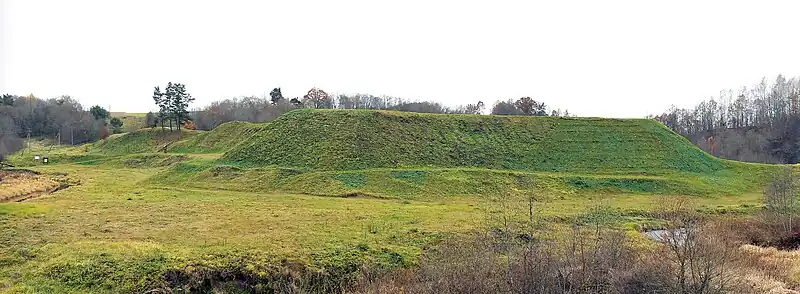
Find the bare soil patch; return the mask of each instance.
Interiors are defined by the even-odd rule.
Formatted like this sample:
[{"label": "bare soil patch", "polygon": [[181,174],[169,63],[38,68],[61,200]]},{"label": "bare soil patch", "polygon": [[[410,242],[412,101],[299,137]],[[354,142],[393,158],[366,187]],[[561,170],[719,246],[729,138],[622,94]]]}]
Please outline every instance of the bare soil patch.
[{"label": "bare soil patch", "polygon": [[0,202],[17,202],[39,197],[69,186],[37,172],[26,170],[4,170],[0,172]]}]

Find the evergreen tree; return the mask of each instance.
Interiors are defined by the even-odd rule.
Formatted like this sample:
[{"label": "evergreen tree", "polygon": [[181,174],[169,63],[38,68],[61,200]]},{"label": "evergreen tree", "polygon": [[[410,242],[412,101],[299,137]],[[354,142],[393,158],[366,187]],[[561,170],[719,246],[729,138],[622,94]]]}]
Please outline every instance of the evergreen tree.
[{"label": "evergreen tree", "polygon": [[273,105],[275,105],[279,103],[279,102],[285,98],[282,96],[281,89],[279,88],[274,88],[270,93],[271,101]]},{"label": "evergreen tree", "polygon": [[165,93],[161,92],[160,87],[156,86],[154,89],[153,97],[155,104],[159,107],[159,111],[157,115],[159,121],[163,130],[164,127],[164,122],[168,115],[168,110],[166,101],[165,97]]},{"label": "evergreen tree", "polygon": [[190,103],[194,101],[194,99],[186,90],[185,85],[178,83],[170,84],[166,90],[168,102],[168,108],[171,114],[171,118],[175,121],[176,125],[180,127],[188,119],[189,115],[188,108]]},{"label": "evergreen tree", "polygon": [[162,123],[162,129],[164,125],[163,121],[169,121],[170,127],[172,129],[173,122],[178,129],[189,118],[188,106],[195,100],[186,90],[185,85],[178,83],[169,82],[163,93],[161,92],[159,87],[155,87],[153,98],[155,102],[159,107],[159,119]]},{"label": "evergreen tree", "polygon": [[110,124],[114,133],[122,133],[123,121],[116,117],[115,117],[110,120]]},{"label": "evergreen tree", "polygon": [[105,109],[100,106],[96,105],[90,108],[90,112],[96,121],[97,120],[107,120],[110,115],[110,113]]},{"label": "evergreen tree", "polygon": [[13,106],[16,99],[16,96],[15,96],[8,94],[3,94],[1,98],[0,96],[0,106]]}]

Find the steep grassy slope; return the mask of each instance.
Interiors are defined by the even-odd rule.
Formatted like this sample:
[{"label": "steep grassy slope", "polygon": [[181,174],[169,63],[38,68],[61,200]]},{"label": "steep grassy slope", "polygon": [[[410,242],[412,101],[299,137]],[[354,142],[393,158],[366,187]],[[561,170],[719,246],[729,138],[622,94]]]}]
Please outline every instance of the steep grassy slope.
[{"label": "steep grassy slope", "polygon": [[185,130],[177,131],[163,130],[156,127],[151,129],[143,129],[128,133],[112,136],[104,140],[94,143],[89,150],[93,153],[97,153],[107,155],[123,155],[135,153],[150,153],[163,152],[171,147],[173,143],[193,137],[202,133],[198,131]]},{"label": "steep grassy slope", "polygon": [[256,132],[264,128],[266,124],[256,124],[245,122],[229,122],[221,125],[211,131],[202,133],[187,140],[176,143],[169,150],[170,152],[183,153],[220,153],[228,150],[232,148],[243,141],[245,141]]},{"label": "steep grassy slope", "polygon": [[373,168],[465,167],[533,171],[599,173],[623,173],[660,174],[672,172],[708,173],[724,170],[729,167],[729,163],[716,159],[695,147],[688,141],[654,121],[642,119],[624,119],[521,117],[469,115],[441,115],[378,111],[330,110],[302,109],[290,112],[271,123],[226,154],[221,160],[226,163],[244,166],[277,166],[319,170],[357,170]]},{"label": "steep grassy slope", "polygon": [[93,144],[87,149],[88,153],[106,155],[124,155],[138,153],[156,153],[160,152],[179,153],[222,153],[232,148],[241,142],[247,140],[251,135],[264,128],[267,124],[255,124],[244,122],[231,122],[223,124],[211,131],[203,131],[181,130],[180,132],[160,129],[161,128],[142,129],[127,133],[112,136],[105,140]]}]

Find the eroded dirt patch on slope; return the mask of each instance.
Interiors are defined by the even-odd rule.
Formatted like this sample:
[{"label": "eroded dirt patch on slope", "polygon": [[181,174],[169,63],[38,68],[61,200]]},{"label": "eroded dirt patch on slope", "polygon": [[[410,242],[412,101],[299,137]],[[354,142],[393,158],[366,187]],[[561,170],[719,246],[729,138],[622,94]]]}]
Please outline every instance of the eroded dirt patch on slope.
[{"label": "eroded dirt patch on slope", "polygon": [[24,170],[5,170],[0,172],[0,202],[19,202],[43,196],[74,185],[79,184],[79,182],[70,178],[65,174],[60,173],[52,174],[42,174],[36,171]]}]

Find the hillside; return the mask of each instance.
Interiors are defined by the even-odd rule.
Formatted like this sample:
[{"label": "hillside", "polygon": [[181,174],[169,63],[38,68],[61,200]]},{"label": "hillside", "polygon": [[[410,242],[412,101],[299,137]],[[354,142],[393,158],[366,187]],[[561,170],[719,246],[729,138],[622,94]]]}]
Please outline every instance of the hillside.
[{"label": "hillside", "polygon": [[221,125],[212,131],[203,131],[183,130],[179,132],[154,128],[142,129],[122,134],[114,135],[106,139],[95,143],[90,146],[91,153],[106,155],[127,155],[141,153],[159,153],[163,152],[176,153],[221,153],[229,150],[265,126],[267,124],[256,124],[244,122],[229,122]]},{"label": "hillside", "polygon": [[317,170],[357,170],[375,168],[420,168],[424,167],[455,168],[463,167],[531,171],[601,173],[636,173],[647,174],[672,172],[710,173],[726,169],[729,164],[705,153],[686,140],[653,120],[631,119],[572,118],[466,115],[440,115],[384,111],[318,110],[304,109],[290,112],[269,124],[223,156],[222,162],[243,166],[278,166]]},{"label": "hillside", "polygon": [[248,138],[258,131],[264,128],[265,124],[256,124],[245,122],[228,122],[219,126],[212,131],[204,132],[192,137],[187,140],[178,142],[169,148],[169,152],[188,153],[220,153],[229,150]]},{"label": "hillside", "polygon": [[165,130],[158,128],[152,128],[150,129],[143,129],[127,133],[112,136],[104,140],[94,143],[91,147],[92,153],[97,153],[107,155],[123,155],[137,153],[146,153],[163,152],[167,150],[174,144],[179,141],[187,139],[203,133],[199,131],[181,130],[180,132],[176,131]]}]

